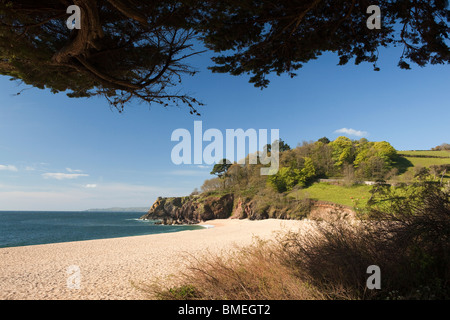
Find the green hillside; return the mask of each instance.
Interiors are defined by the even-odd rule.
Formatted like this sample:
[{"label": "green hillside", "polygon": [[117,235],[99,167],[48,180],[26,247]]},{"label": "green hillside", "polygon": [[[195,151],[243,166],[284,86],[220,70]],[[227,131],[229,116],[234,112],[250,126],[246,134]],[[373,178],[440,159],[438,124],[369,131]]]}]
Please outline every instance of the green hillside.
[{"label": "green hillside", "polygon": [[450,158],[450,151],[445,151],[443,150],[439,151],[435,151],[425,150],[423,151],[399,151],[397,152],[401,155],[416,157],[422,157],[420,156],[429,157],[439,157]]},{"label": "green hillside", "polygon": [[[399,151],[398,154],[404,158],[409,164],[405,167],[405,172],[401,173],[398,179],[406,182],[412,178],[417,170],[421,168],[432,168],[432,166],[450,165],[450,151]],[[446,172],[448,173],[444,177],[444,181],[450,181],[450,172]]]},{"label": "green hillside", "polygon": [[357,204],[362,206],[366,205],[367,201],[370,197],[370,191],[372,187],[368,185],[354,185],[349,187],[338,185],[334,185],[326,183],[316,183],[304,189],[294,191],[289,194],[290,197],[297,198],[310,198],[315,200],[326,201],[351,207],[353,207]]},{"label": "green hillside", "polygon": [[[356,205],[364,206],[370,197],[370,191],[372,187],[368,185],[355,185],[351,186],[337,185],[326,183],[314,183],[309,187],[291,192],[288,196],[295,198],[308,198],[335,203],[352,207]],[[392,179],[402,182],[407,182],[413,179],[416,172],[421,168],[429,168],[435,165],[450,165],[450,151],[399,151],[398,153],[403,159],[398,162],[400,167],[406,171]],[[444,181],[450,181],[450,172],[444,176]]]},{"label": "green hillside", "polygon": [[[324,201],[352,207],[365,207],[367,202],[371,195],[372,186],[366,182],[385,181],[393,185],[404,183],[408,184],[422,180],[450,181],[450,151],[443,150],[431,151],[398,151],[388,142],[384,141],[352,140],[347,137],[341,136],[332,141],[324,137],[314,142],[305,142],[292,149],[281,140],[279,159],[279,169],[276,174],[267,176],[261,175],[262,164],[251,165],[247,163],[243,165],[224,160],[227,165],[216,164],[211,172],[216,177],[205,181],[200,190],[206,195],[221,195],[232,194],[237,198],[243,198],[252,203],[255,212],[270,217],[275,213],[283,212],[286,208],[292,204],[305,207],[309,199]],[[293,213],[302,210],[289,207]]]}]

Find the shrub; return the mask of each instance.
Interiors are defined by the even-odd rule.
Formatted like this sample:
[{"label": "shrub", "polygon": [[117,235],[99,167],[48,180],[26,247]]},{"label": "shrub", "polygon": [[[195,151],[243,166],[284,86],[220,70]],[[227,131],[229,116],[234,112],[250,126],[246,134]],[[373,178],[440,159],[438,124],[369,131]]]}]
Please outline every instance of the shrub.
[{"label": "shrub", "polygon": [[226,300],[254,300],[275,299],[290,300],[317,299],[322,298],[320,292],[308,284],[301,282],[290,267],[282,263],[280,254],[271,243],[258,241],[251,246],[237,250],[227,254],[212,256],[205,256],[199,259],[193,259],[187,271],[181,275],[179,280],[182,285],[169,289],[158,287],[153,287],[152,296],[161,299],[178,299],[180,288],[195,288],[195,294],[188,297],[189,299]]},{"label": "shrub", "polygon": [[[190,265],[187,272],[179,277],[179,286],[168,290],[159,288],[153,291],[154,296],[167,299],[175,299],[181,296],[191,299],[343,299],[450,299],[450,192],[436,183],[423,182],[412,186],[404,187],[410,190],[390,189],[386,186],[379,187],[372,198],[365,220],[349,222],[344,221],[326,222],[305,222],[305,229],[280,235],[275,241],[266,242],[258,241],[254,245],[225,254],[196,259]],[[367,290],[366,282],[369,276],[366,272],[369,265],[380,266],[382,283],[381,290]]]},{"label": "shrub", "polygon": [[175,300],[189,300],[194,299],[199,297],[198,291],[194,286],[190,285],[183,285],[183,286],[171,288],[165,292],[161,292],[161,295],[158,297],[162,300],[168,300],[166,299]]}]

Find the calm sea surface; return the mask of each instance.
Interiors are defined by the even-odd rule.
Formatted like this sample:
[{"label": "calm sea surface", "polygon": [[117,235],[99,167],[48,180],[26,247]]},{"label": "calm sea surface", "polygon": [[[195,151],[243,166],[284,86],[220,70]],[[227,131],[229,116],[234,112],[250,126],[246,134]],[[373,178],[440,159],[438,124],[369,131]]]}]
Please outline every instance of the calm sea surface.
[{"label": "calm sea surface", "polygon": [[140,212],[136,213],[108,212],[12,212],[0,211],[0,247],[9,247],[75,241],[98,239],[114,238],[132,236],[174,232],[188,230],[203,229],[199,226],[171,226],[155,225],[153,221],[144,221],[137,219],[145,213]]}]

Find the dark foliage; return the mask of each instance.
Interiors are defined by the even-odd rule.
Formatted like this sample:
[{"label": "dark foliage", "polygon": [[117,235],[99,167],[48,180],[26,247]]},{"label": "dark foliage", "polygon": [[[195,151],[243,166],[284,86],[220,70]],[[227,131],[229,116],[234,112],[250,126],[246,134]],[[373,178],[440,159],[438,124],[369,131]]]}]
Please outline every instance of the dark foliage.
[{"label": "dark foliage", "polygon": [[[402,46],[404,50],[398,65],[409,70],[411,62],[423,67],[428,64],[444,64],[450,61],[448,38],[450,13],[447,0],[420,1],[400,0],[386,0],[378,1],[382,14],[382,29],[370,30],[366,25],[368,7],[374,3],[368,0],[281,0],[277,1],[257,0],[225,0],[221,1],[203,0],[153,0],[147,1],[125,0],[13,0],[0,0],[0,73],[38,88],[48,88],[54,93],[67,91],[70,97],[83,97],[102,96],[120,110],[132,100],[150,103],[188,105],[191,113],[199,114],[196,107],[203,104],[177,89],[184,75],[194,75],[196,71],[188,65],[186,59],[199,52],[193,51],[193,42],[199,40],[216,53],[211,70],[236,75],[249,74],[251,83],[262,88],[269,84],[268,75],[286,73],[293,77],[297,70],[326,51],[338,54],[340,66],[354,59],[354,63],[370,62],[377,71],[378,49],[389,45]],[[66,25],[67,15],[66,10],[71,3],[81,7],[81,30],[69,30]]]}]

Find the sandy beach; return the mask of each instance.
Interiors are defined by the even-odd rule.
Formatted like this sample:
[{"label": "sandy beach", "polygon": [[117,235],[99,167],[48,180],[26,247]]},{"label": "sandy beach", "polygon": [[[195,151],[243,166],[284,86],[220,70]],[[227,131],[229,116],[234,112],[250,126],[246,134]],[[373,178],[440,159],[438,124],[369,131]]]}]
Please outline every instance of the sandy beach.
[{"label": "sandy beach", "polygon": [[[251,244],[255,237],[266,239],[273,237],[277,232],[290,229],[300,229],[307,221],[281,220],[272,219],[257,221],[227,219],[207,221],[208,228],[172,233],[109,239],[71,242],[0,249],[0,299],[37,299],[54,300],[81,299],[85,300],[96,299],[132,300],[148,298],[131,283],[149,283],[153,281],[170,281],[170,276],[183,270],[187,256],[199,256],[207,252],[218,253],[240,246]],[[77,269],[79,273],[79,288],[76,287],[77,282],[68,282],[69,278],[73,280]],[[70,266],[76,266],[69,271]]]}]

